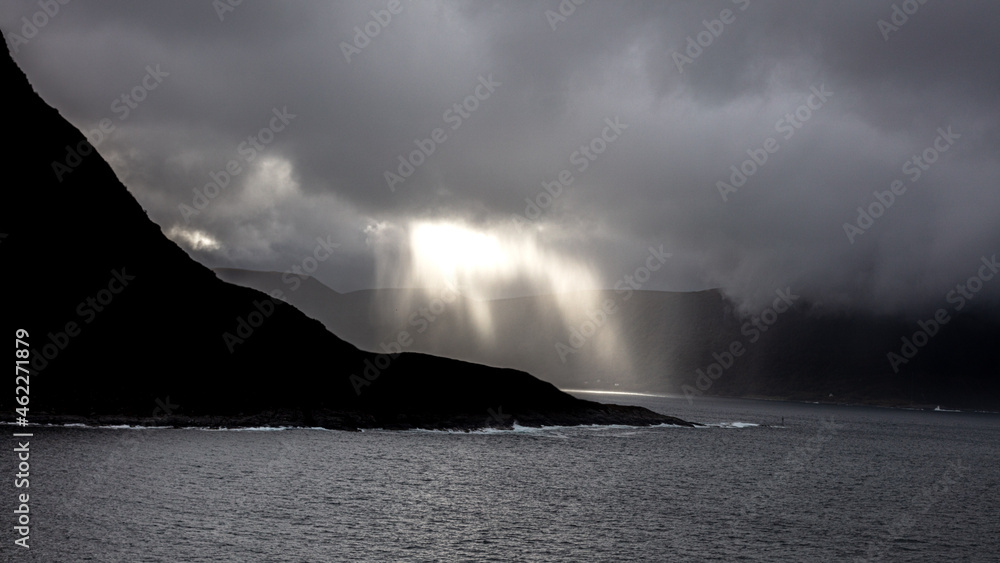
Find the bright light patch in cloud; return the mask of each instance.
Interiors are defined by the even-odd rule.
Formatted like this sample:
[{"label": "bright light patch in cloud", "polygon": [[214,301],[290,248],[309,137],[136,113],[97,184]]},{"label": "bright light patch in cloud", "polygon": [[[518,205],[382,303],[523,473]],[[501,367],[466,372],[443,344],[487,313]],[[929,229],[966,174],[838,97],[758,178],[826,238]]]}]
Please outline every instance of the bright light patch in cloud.
[{"label": "bright light patch in cloud", "polygon": [[504,249],[496,235],[479,232],[456,223],[437,223],[423,222],[415,225],[411,231],[411,251],[415,260],[416,276],[422,280],[434,284],[467,285],[469,281],[483,283],[482,276],[494,278],[508,276],[515,266],[509,254],[510,249]]},{"label": "bright light patch in cloud", "polygon": [[[568,333],[591,313],[599,309],[598,292],[589,291],[600,288],[596,271],[584,261],[556,249],[554,242],[559,236],[559,227],[520,230],[511,224],[475,225],[456,219],[414,221],[402,227],[380,224],[365,231],[374,241],[380,287],[405,287],[418,289],[416,299],[425,301],[404,304],[416,311],[448,291],[463,297],[461,304],[443,314],[464,314],[457,326],[467,326],[485,343],[492,343],[496,336],[493,309],[487,304],[488,300],[520,294],[545,294],[554,296],[558,317]],[[592,342],[611,370],[613,364],[621,370],[623,354],[616,323],[609,323]]]},{"label": "bright light patch in cloud", "polygon": [[221,244],[209,234],[203,231],[194,229],[189,229],[175,225],[166,233],[167,237],[176,242],[183,244],[196,251],[201,250],[217,250],[221,248]]},{"label": "bright light patch in cloud", "polygon": [[494,298],[526,287],[537,293],[555,293],[597,288],[595,274],[581,261],[561,254],[548,246],[542,236],[545,231],[521,232],[507,225],[483,227],[475,227],[456,220],[416,221],[407,226],[409,245],[409,272],[398,272],[406,285],[433,288],[453,285],[468,296],[481,299]]}]

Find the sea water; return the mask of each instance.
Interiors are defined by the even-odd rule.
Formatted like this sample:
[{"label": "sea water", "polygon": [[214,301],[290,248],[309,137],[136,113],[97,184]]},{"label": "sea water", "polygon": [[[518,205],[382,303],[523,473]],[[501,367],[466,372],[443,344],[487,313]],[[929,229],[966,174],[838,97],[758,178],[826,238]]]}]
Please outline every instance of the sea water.
[{"label": "sea water", "polygon": [[[4,523],[0,559],[4,561],[725,561],[999,561],[1000,540],[1000,415],[722,399],[580,394],[588,399],[639,405],[707,425],[700,428],[569,427],[470,432],[410,431],[345,432],[316,429],[203,430],[199,429],[32,427],[30,489],[14,489],[15,454],[2,455]],[[30,549],[14,545],[16,494],[30,492]]]}]

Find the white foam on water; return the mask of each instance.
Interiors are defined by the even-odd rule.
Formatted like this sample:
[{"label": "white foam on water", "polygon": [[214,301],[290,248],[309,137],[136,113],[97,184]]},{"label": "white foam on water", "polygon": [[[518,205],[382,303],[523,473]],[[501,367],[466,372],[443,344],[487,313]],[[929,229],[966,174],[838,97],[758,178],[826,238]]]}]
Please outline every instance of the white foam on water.
[{"label": "white foam on water", "polygon": [[197,430],[219,432],[261,432],[280,431],[298,429],[298,427],[286,426],[271,427],[263,426],[261,427],[220,427],[216,428],[208,427],[184,427],[185,430]]},{"label": "white foam on water", "polygon": [[710,428],[716,428],[739,429],[745,428],[756,427],[760,426],[759,424],[753,423],[734,421],[736,422],[729,422],[707,423],[703,425],[703,427]]},{"label": "white foam on water", "polygon": [[[572,427],[558,426],[532,427],[521,426],[515,422],[511,428],[484,427],[480,428],[467,430],[453,429],[432,429],[416,428],[402,431],[406,432],[430,433],[443,434],[454,434],[463,435],[467,434],[484,435],[504,434],[506,435],[519,433],[528,434],[539,434],[548,431],[562,429]],[[381,431],[395,432],[392,430],[377,429]]]},{"label": "white foam on water", "polygon": [[152,430],[167,429],[174,428],[171,426],[154,426],[132,425],[89,425],[81,423],[75,423],[57,424],[48,423],[44,424],[33,424],[28,427],[63,428],[74,428],[97,429],[124,430]]},{"label": "white foam on water", "polygon": [[[450,434],[477,434],[481,435],[504,434],[534,434],[560,438],[570,437],[552,432],[572,430],[584,430],[592,432],[603,432],[615,430],[626,430],[637,431],[649,429],[672,428],[686,428],[686,426],[666,423],[647,426],[641,426],[614,424],[606,425],[597,424],[583,425],[559,425],[535,427],[531,426],[523,426],[515,422],[511,428],[486,427],[470,430],[444,429],[417,429],[403,430],[401,432],[416,432]],[[168,426],[120,425],[90,425],[82,423],[48,424],[29,424],[25,429],[32,427],[100,429],[117,430],[151,430],[170,429],[193,430],[212,432],[270,432],[290,430],[308,430],[333,432],[348,431],[319,427],[273,426],[247,427],[223,427],[189,426],[182,427]],[[389,430],[382,428],[357,429],[361,432],[399,432],[399,430]],[[14,426],[14,422],[0,422],[0,425]]]},{"label": "white foam on water", "polygon": [[[410,429],[403,432],[412,432],[468,435],[499,435],[522,434],[567,439],[571,437],[563,433],[569,431],[584,431],[598,433],[603,433],[609,431],[632,431],[623,433],[608,433],[608,435],[617,436],[638,434],[642,430],[666,428],[687,428],[686,426],[671,424],[662,424],[647,426],[641,426],[614,424],[606,425],[595,424],[587,425],[559,425],[535,427],[529,426],[523,426],[515,422],[511,428],[503,428],[487,427],[470,430],[442,429]],[[393,432],[392,430],[376,429],[368,429],[375,430]]]}]

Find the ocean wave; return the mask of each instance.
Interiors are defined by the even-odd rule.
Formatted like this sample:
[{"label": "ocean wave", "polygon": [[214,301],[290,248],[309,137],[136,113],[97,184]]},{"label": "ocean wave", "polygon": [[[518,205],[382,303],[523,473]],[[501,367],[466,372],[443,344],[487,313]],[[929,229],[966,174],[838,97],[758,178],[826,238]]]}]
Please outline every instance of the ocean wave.
[{"label": "ocean wave", "polygon": [[709,428],[721,428],[738,429],[756,427],[760,426],[760,424],[736,421],[734,422],[728,422],[706,423],[702,426]]}]

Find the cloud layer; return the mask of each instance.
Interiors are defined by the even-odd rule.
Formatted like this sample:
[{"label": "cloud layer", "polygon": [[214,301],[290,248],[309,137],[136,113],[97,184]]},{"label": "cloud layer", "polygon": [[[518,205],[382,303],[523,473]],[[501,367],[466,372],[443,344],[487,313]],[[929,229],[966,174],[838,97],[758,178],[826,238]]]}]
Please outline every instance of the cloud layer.
[{"label": "cloud layer", "polygon": [[[920,312],[941,305],[948,290],[978,273],[981,257],[1000,253],[1000,80],[998,4],[967,1],[798,3],[739,0],[704,2],[453,2],[247,3],[219,12],[220,3],[72,2],[41,18],[39,2],[4,2],[0,24],[15,58],[43,97],[83,130],[108,130],[91,139],[163,231],[207,265],[285,271],[311,253],[318,237],[341,244],[315,275],[340,291],[376,286],[388,255],[407,260],[413,234],[421,225],[458,223],[486,234],[522,232],[549,255],[586,265],[596,285],[607,287],[642,264],[652,246],[663,245],[673,257],[643,288],[681,291],[719,286],[751,307],[786,285],[814,302]],[[1000,301],[1000,282],[985,281],[978,299]]]}]

